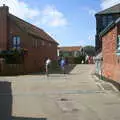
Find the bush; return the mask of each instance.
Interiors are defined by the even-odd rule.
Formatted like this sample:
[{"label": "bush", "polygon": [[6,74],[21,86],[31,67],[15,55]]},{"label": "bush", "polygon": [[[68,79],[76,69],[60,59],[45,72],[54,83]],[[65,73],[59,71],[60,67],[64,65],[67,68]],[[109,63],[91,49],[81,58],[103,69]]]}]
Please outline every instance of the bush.
[{"label": "bush", "polygon": [[77,64],[81,64],[83,60],[85,64],[85,55],[80,55],[82,56],[76,57],[74,59],[74,63]]},{"label": "bush", "polygon": [[27,51],[21,48],[22,49],[16,50],[18,49],[5,50],[1,51],[0,54],[0,58],[4,58],[7,64],[22,64],[24,59],[24,53],[25,55]]},{"label": "bush", "polygon": [[49,71],[53,73],[60,72],[61,70],[57,60],[55,60],[51,62],[49,69]]}]

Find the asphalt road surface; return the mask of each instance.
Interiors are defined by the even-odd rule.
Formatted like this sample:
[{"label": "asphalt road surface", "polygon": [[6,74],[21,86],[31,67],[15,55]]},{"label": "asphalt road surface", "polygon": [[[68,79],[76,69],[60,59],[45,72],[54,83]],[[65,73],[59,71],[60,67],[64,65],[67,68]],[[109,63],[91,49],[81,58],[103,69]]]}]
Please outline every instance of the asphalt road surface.
[{"label": "asphalt road surface", "polygon": [[96,78],[93,73],[94,73],[94,65],[76,65],[70,72],[69,74],[50,74],[49,77],[42,75],[38,74],[18,76],[14,76],[0,77],[0,82],[1,82],[0,86],[5,86],[0,88],[3,88],[0,92],[0,105],[3,107],[0,107],[0,117],[3,117],[5,115],[10,119],[4,118],[4,120],[61,120],[120,120],[120,95],[118,90],[112,85]]}]

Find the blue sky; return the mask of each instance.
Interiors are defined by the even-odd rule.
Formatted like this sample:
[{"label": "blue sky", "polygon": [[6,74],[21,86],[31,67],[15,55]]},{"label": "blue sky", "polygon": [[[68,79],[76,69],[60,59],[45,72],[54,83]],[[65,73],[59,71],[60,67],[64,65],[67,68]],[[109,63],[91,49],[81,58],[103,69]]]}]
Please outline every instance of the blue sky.
[{"label": "blue sky", "polygon": [[95,18],[94,14],[97,12],[109,7],[115,4],[120,3],[120,0],[1,0],[0,5],[5,4],[9,6],[10,8],[10,12],[15,15],[39,27],[52,36],[60,45],[61,46],[77,46],[94,45],[95,43],[95,35],[96,25]]}]

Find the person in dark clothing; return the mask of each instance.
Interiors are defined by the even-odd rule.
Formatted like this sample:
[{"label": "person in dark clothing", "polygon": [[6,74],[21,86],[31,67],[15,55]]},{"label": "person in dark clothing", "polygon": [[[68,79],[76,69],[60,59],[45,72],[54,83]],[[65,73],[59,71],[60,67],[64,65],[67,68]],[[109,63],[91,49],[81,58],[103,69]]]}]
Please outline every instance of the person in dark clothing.
[{"label": "person in dark clothing", "polygon": [[65,64],[68,65],[68,58],[66,56],[65,60]]},{"label": "person in dark clothing", "polygon": [[60,65],[61,69],[65,75],[65,59],[63,57],[60,62]]},{"label": "person in dark clothing", "polygon": [[62,58],[60,56],[58,59],[58,64],[60,67],[60,63]]}]

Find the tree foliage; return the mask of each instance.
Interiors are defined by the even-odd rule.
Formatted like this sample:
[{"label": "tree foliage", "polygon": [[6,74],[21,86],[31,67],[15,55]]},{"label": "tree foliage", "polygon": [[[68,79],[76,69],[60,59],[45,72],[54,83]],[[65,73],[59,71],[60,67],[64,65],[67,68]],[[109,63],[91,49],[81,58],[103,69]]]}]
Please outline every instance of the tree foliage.
[{"label": "tree foliage", "polygon": [[86,46],[83,48],[85,53],[89,56],[95,56],[95,47],[93,46]]}]

